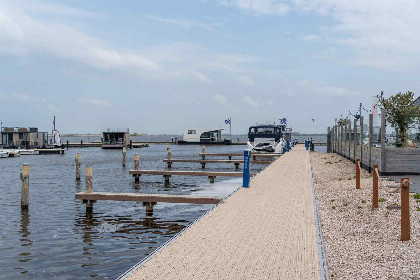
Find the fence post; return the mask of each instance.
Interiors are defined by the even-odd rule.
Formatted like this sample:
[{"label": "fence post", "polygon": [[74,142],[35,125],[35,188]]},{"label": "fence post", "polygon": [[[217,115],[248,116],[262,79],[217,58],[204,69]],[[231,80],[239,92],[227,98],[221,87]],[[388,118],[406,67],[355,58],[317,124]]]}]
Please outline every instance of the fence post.
[{"label": "fence post", "polygon": [[409,178],[401,178],[401,241],[406,241],[410,240],[410,215],[409,196],[409,189],[410,183]]},{"label": "fence post", "polygon": [[21,209],[28,209],[29,203],[29,175],[30,171],[29,166],[26,162],[22,166],[22,171],[20,175],[21,183]]},{"label": "fence post", "polygon": [[360,118],[360,126],[361,130],[360,135],[360,161],[362,167],[363,164],[363,149],[364,139],[363,128],[364,118],[362,115]]},{"label": "fence post", "polygon": [[385,109],[381,109],[381,172],[386,172],[386,149],[385,145],[386,135],[386,116]]},{"label": "fence post", "polygon": [[373,182],[372,199],[372,207],[373,209],[378,208],[378,185],[379,181],[377,169],[378,169],[378,165],[374,164],[376,165],[373,165],[372,173],[373,177]]},{"label": "fence post", "polygon": [[360,189],[360,159],[358,158],[356,158],[356,189]]},{"label": "fence post", "polygon": [[356,154],[357,138],[357,120],[355,117],[354,122],[354,137],[353,154],[353,161],[355,164],[356,160]]},{"label": "fence post", "polygon": [[369,171],[373,170],[372,169],[372,155],[373,137],[373,114],[369,114]]},{"label": "fence post", "polygon": [[250,161],[251,151],[250,149],[245,149],[244,152],[244,159],[243,176],[243,187],[245,188],[249,188],[250,174],[249,165]]},{"label": "fence post", "polygon": [[76,164],[76,180],[78,181],[80,180],[81,158],[80,152],[79,154],[78,152],[75,160]]},{"label": "fence post", "polygon": [[122,166],[125,167],[126,161],[126,147],[123,147],[122,152]]},{"label": "fence post", "polygon": [[349,118],[348,123],[348,147],[349,145],[348,150],[348,159],[351,159],[351,121]]}]

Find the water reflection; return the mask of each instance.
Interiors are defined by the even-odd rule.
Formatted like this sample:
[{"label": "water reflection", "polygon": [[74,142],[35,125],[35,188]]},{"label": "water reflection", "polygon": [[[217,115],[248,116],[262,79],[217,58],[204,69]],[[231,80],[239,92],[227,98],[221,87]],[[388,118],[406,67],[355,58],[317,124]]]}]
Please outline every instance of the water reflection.
[{"label": "water reflection", "polygon": [[[28,261],[32,260],[30,251],[30,247],[33,243],[33,241],[29,238],[31,234],[31,233],[28,228],[29,228],[30,220],[29,210],[27,209],[21,209],[20,231],[18,232],[21,234],[20,243],[21,241],[20,246],[21,246],[23,250],[19,255],[19,262],[24,263],[28,262]],[[29,272],[23,268],[18,269],[22,269],[21,274],[25,274]]]}]

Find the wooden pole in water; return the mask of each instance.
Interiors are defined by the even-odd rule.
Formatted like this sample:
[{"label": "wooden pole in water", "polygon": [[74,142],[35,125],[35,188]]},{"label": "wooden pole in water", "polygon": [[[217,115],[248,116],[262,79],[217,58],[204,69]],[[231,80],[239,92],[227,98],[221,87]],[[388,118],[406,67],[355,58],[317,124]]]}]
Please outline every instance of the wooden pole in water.
[{"label": "wooden pole in water", "polygon": [[[86,167],[85,184],[85,192],[88,193],[92,193],[93,186],[92,171],[92,167]],[[88,200],[86,202],[86,210],[92,210],[93,206],[93,205],[92,201]]]},{"label": "wooden pole in water", "polygon": [[80,153],[77,153],[76,160],[75,158],[76,166],[76,180],[79,181],[80,179],[81,161],[81,157]]},{"label": "wooden pole in water", "polygon": [[[134,168],[135,170],[139,170],[140,164],[139,159],[139,155],[140,154],[136,153],[134,159]],[[139,175],[135,175],[135,183],[138,183],[139,181]]]},{"label": "wooden pole in water", "polygon": [[126,147],[123,147],[122,154],[122,166],[125,167],[126,163]]},{"label": "wooden pole in water", "polygon": [[401,178],[400,185],[401,183],[401,241],[406,241],[410,240],[410,216],[409,195],[409,189],[410,183],[409,178]]},{"label": "wooden pole in water", "polygon": [[28,163],[27,165],[25,162],[22,166],[22,171],[20,175],[21,183],[22,181],[21,190],[21,209],[28,209],[29,203],[29,172],[30,172]]},{"label": "wooden pole in water", "polygon": [[377,174],[378,165],[373,165],[372,173],[373,179],[373,183],[372,204],[372,208],[374,209],[378,208],[378,181],[379,179],[377,175],[378,173]]},{"label": "wooden pole in water", "polygon": [[202,158],[204,161],[205,157],[205,145],[203,145],[202,148]]}]

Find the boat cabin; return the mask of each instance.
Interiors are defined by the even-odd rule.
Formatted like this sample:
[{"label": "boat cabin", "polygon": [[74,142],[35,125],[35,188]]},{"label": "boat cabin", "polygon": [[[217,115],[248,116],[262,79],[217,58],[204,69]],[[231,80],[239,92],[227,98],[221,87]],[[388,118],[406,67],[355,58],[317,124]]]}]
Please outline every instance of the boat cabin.
[{"label": "boat cabin", "polygon": [[178,141],[178,144],[228,144],[231,142],[228,140],[223,140],[222,137],[221,133],[223,129],[187,129],[186,131],[185,129],[183,136],[183,140]]},{"label": "boat cabin", "polygon": [[275,142],[279,141],[282,137],[282,132],[286,130],[285,126],[281,125],[269,124],[262,124],[260,125],[256,125],[249,128],[248,138],[250,142],[254,142],[255,138],[261,138],[274,139]]},{"label": "boat cabin", "polygon": [[25,127],[2,127],[0,133],[1,137],[0,138],[2,147],[10,147],[19,148],[17,147],[26,148],[37,148],[43,146],[46,142],[47,132],[39,132],[38,128],[32,127],[27,128]]},{"label": "boat cabin", "polygon": [[107,131],[102,133],[102,148],[105,149],[121,149],[124,147],[129,146],[130,142],[129,131],[128,128],[126,132]]}]

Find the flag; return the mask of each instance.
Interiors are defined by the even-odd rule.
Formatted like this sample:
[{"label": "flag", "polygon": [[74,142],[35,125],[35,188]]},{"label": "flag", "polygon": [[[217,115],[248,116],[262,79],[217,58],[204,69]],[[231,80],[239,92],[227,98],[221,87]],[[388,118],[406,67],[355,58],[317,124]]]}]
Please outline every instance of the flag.
[{"label": "flag", "polygon": [[281,118],[283,119],[279,119],[281,125],[287,125],[287,119],[285,118]]},{"label": "flag", "polygon": [[231,124],[231,119],[230,118],[225,120],[225,124]]}]

